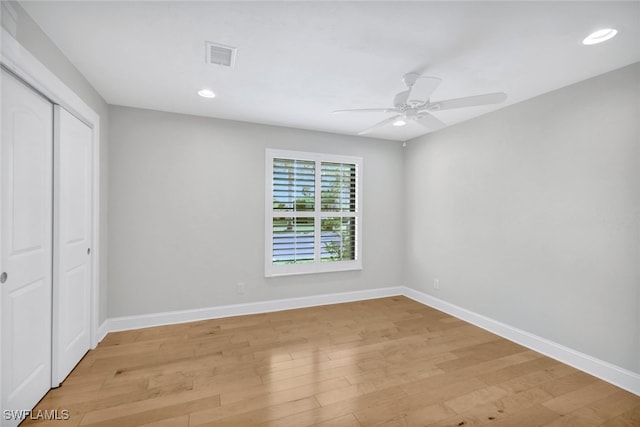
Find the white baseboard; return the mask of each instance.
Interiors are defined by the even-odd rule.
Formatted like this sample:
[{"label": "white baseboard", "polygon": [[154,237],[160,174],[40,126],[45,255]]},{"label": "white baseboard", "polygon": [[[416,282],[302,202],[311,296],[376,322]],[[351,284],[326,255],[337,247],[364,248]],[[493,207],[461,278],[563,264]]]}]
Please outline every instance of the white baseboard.
[{"label": "white baseboard", "polygon": [[109,319],[106,319],[98,328],[95,335],[96,339],[94,340],[93,347],[94,348],[104,339],[109,332],[113,332],[109,329],[110,326]]},{"label": "white baseboard", "polygon": [[583,371],[635,394],[640,396],[640,374],[630,371],[551,341],[463,308],[411,288],[403,287],[402,291],[404,296],[468,322],[481,328],[540,353]]},{"label": "white baseboard", "polygon": [[97,335],[102,340],[107,333],[149,327],[190,322],[202,320],[244,315],[265,313],[293,309],[357,301],[402,295],[404,287],[388,287],[375,289],[312,296],[247,303],[188,310],[112,318],[106,320],[100,327]]},{"label": "white baseboard", "polygon": [[152,314],[122,317],[107,319],[98,329],[97,336],[100,342],[109,332],[114,332],[142,328],[235,316],[270,312],[379,298],[401,295],[451,315],[566,364],[574,367],[635,394],[640,396],[640,375],[551,341],[463,308],[408,287],[389,287],[376,289],[276,300]]}]

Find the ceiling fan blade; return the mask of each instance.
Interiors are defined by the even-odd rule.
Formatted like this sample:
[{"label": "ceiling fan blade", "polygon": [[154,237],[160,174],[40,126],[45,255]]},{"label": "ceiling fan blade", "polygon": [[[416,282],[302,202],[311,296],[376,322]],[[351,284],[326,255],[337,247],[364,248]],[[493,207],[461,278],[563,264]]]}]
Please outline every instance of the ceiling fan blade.
[{"label": "ceiling fan blade", "polygon": [[407,98],[407,105],[418,104],[422,104],[426,103],[431,95],[440,84],[441,83],[441,79],[434,77],[421,76],[416,79],[414,84],[410,87],[410,92]]},{"label": "ceiling fan blade", "polygon": [[374,130],[381,128],[393,122],[402,117],[402,115],[397,115],[390,118],[384,120],[378,123],[373,126],[362,131],[357,134],[359,135],[364,135],[369,133]]},{"label": "ceiling fan blade", "polygon": [[428,113],[421,113],[418,117],[417,122],[428,128],[428,129],[435,130],[442,128],[446,126],[446,124],[434,116]]},{"label": "ceiling fan blade", "polygon": [[487,105],[500,103],[506,100],[507,96],[505,93],[500,92],[498,93],[494,93],[446,100],[431,103],[428,108],[429,111],[438,111],[459,108]]},{"label": "ceiling fan blade", "polygon": [[335,113],[356,112],[366,112],[364,113],[373,112],[382,112],[386,113],[393,112],[399,112],[399,110],[392,108],[371,108],[369,109],[357,109],[337,110],[332,112]]}]

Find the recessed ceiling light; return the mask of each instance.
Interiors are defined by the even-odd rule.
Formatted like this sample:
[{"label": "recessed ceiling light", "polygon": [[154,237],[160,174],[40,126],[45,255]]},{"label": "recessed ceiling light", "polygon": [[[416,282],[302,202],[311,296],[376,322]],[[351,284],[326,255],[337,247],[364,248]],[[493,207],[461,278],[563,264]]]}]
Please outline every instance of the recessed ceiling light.
[{"label": "recessed ceiling light", "polygon": [[198,91],[198,95],[205,98],[214,98],[216,95],[212,90],[208,89],[202,89]]},{"label": "recessed ceiling light", "polygon": [[601,43],[608,40],[612,38],[617,34],[617,30],[608,28],[604,29],[598,30],[592,33],[583,40],[583,45],[591,45]]},{"label": "recessed ceiling light", "polygon": [[402,119],[399,119],[393,122],[393,126],[399,127],[402,126],[406,125],[407,123],[406,121]]}]

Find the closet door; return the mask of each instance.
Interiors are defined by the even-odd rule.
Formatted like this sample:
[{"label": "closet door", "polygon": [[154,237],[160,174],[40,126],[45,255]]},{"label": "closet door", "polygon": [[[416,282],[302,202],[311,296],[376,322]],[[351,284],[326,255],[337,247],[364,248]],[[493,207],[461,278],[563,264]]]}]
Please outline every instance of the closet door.
[{"label": "closet door", "polygon": [[54,179],[54,281],[53,291],[54,323],[53,350],[54,354],[53,375],[53,386],[59,385],[90,348],[90,321],[92,237],[92,131],[87,125],[56,104],[55,108]]},{"label": "closet door", "polygon": [[[52,104],[2,70],[0,169],[0,242],[1,342],[2,410],[30,410],[51,387],[52,229],[52,175],[53,111]],[[18,419],[7,420],[3,412],[3,425],[18,425]]]}]

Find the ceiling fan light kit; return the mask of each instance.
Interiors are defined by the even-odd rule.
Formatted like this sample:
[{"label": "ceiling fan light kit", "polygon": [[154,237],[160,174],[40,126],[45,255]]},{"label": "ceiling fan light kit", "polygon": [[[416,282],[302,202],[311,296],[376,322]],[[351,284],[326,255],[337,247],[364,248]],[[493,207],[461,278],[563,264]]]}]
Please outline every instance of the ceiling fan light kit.
[{"label": "ceiling fan light kit", "polygon": [[397,127],[404,126],[410,121],[416,122],[431,130],[438,129],[447,125],[430,113],[434,112],[458,108],[488,105],[500,103],[506,100],[506,94],[501,92],[440,101],[431,102],[430,96],[442,82],[440,78],[423,75],[416,73],[409,73],[404,75],[402,80],[408,89],[399,93],[394,96],[394,106],[390,108],[375,108],[340,110],[334,111],[334,113],[358,112],[365,113],[374,112],[395,113],[397,114],[378,123],[373,126],[358,133],[358,135],[364,135],[391,124]]},{"label": "ceiling fan light kit", "polygon": [[592,33],[584,39],[582,43],[585,45],[592,45],[601,43],[605,41],[609,40],[617,35],[617,30],[610,28],[601,29],[596,31]]},{"label": "ceiling fan light kit", "polygon": [[199,96],[203,97],[204,98],[215,98],[216,96],[216,95],[211,89],[203,88],[197,92]]}]

